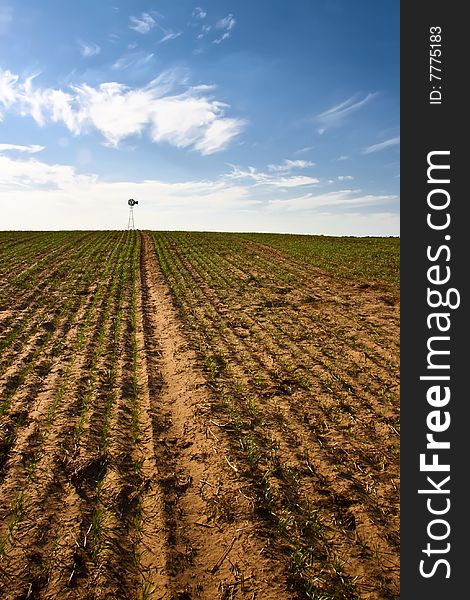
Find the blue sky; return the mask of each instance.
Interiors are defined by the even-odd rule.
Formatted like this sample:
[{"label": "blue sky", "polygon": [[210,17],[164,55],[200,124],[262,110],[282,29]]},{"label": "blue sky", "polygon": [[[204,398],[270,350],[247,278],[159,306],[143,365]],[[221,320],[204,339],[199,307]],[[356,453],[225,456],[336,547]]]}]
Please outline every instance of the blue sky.
[{"label": "blue sky", "polygon": [[399,2],[332,0],[238,0],[180,0],[130,1],[0,0],[0,202],[2,209],[0,229],[121,229],[127,227],[128,197],[140,201],[134,212],[137,228],[230,231],[266,231],[339,235],[399,235]]}]

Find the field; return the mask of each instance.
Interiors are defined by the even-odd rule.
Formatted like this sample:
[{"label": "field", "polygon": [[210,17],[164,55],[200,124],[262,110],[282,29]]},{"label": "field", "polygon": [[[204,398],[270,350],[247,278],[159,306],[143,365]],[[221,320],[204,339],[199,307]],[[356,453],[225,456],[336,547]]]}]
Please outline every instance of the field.
[{"label": "field", "polygon": [[0,232],[0,598],[7,600],[34,599],[271,600],[394,599],[399,597],[399,247],[397,239],[245,234],[116,231],[112,232]]}]

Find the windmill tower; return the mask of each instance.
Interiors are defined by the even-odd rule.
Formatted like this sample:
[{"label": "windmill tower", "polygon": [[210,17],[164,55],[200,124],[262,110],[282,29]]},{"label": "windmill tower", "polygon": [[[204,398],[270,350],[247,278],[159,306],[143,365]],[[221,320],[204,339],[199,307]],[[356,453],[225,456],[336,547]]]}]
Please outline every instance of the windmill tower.
[{"label": "windmill tower", "polygon": [[138,204],[138,202],[133,199],[128,199],[128,204],[130,208],[128,221],[128,225],[127,229],[130,230],[135,230],[135,227],[133,209],[134,205]]}]

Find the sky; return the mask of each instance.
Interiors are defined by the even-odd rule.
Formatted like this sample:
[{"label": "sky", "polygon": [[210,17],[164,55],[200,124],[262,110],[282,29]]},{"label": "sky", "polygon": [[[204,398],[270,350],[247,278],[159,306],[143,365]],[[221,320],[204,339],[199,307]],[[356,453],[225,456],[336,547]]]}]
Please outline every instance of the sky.
[{"label": "sky", "polygon": [[245,231],[365,236],[399,236],[399,0],[359,0],[237,0],[75,0],[0,0],[0,230],[126,229],[129,215],[128,198],[138,200],[134,213],[136,228],[158,230]]}]

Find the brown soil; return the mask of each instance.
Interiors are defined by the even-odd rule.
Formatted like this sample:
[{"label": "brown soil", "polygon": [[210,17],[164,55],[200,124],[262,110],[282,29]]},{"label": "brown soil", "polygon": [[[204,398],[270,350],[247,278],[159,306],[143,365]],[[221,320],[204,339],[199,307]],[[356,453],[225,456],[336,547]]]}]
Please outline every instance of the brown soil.
[{"label": "brown soil", "polygon": [[[74,290],[72,278],[54,282],[47,260],[54,248],[29,257],[19,274],[34,270],[34,291],[18,290],[26,313],[3,313],[9,331],[25,321],[3,357],[0,374],[0,476],[0,597],[6,600],[49,599],[290,600],[313,597],[377,600],[399,597],[398,442],[398,299],[392,292],[338,280],[269,247],[245,241],[232,252],[230,243],[205,239],[139,234],[99,242],[103,258],[95,270],[75,266],[74,276],[84,283]],[[57,299],[37,303],[40,293]],[[72,259],[65,253],[59,265]]]}]

